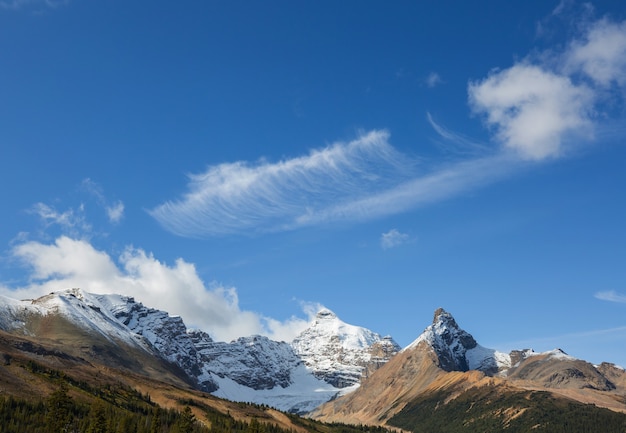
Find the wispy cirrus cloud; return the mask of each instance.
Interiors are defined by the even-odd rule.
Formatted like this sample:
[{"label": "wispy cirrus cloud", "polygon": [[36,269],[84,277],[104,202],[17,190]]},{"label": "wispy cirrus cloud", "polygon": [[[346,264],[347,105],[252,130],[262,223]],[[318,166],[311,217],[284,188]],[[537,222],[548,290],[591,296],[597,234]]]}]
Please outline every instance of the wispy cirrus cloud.
[{"label": "wispy cirrus cloud", "polygon": [[392,187],[359,199],[349,200],[333,205],[314,213],[303,215],[296,220],[297,226],[316,225],[331,222],[339,222],[352,221],[361,222],[396,214],[448,198],[454,195],[486,184],[513,174],[524,167],[519,161],[506,155],[495,155],[440,165],[429,171],[415,176]]},{"label": "wispy cirrus cloud", "polygon": [[289,229],[306,224],[338,204],[369,196],[373,193],[383,191],[410,177],[416,162],[396,151],[388,142],[389,133],[385,131],[372,131],[363,134],[353,141],[336,143],[323,149],[313,151],[306,155],[273,163],[263,162],[252,164],[244,162],[228,163],[211,166],[203,173],[189,176],[188,192],[180,199],[164,203],[148,212],[167,229],[182,236],[202,237],[242,232],[267,232]]},{"label": "wispy cirrus cloud", "polygon": [[86,177],[80,184],[78,189],[82,193],[86,192],[89,196],[87,202],[83,201],[84,195],[80,197],[80,201],[68,205],[66,200],[54,200],[52,204],[40,202],[34,204],[27,212],[38,217],[42,225],[42,236],[49,238],[54,235],[45,232],[55,229],[59,233],[75,238],[87,239],[92,237],[95,233],[94,228],[88,217],[89,204],[93,204],[94,198],[97,205],[89,209],[103,208],[108,223],[117,224],[123,219],[125,207],[122,201],[111,201],[106,198],[100,185]]},{"label": "wispy cirrus cloud", "polygon": [[445,141],[446,145],[445,150],[450,151],[455,154],[463,154],[467,156],[478,156],[487,154],[490,150],[489,146],[476,140],[454,131],[436,122],[430,112],[426,112],[426,119],[435,132]]},{"label": "wispy cirrus cloud", "polygon": [[69,4],[71,0],[0,0],[0,8],[6,9],[17,10],[22,9],[28,7],[43,7],[52,9]]},{"label": "wispy cirrus cloud", "polygon": [[82,204],[75,208],[69,208],[63,211],[59,211],[54,207],[44,203],[38,202],[29,209],[28,212],[38,216],[46,229],[52,226],[58,226],[63,232],[75,237],[86,235],[92,231],[92,227],[85,215],[84,206]]},{"label": "wispy cirrus cloud", "polygon": [[190,176],[189,191],[179,200],[164,203],[149,212],[166,229],[178,235],[198,238],[238,233],[274,232],[339,222],[366,221],[406,211],[491,181],[514,172],[519,161],[506,155],[499,154],[422,168],[417,161],[396,151],[388,142],[389,134],[385,131],[371,131],[348,143],[339,143],[303,157],[252,166],[244,163],[225,164],[209,167],[205,174]]},{"label": "wispy cirrus cloud", "polygon": [[600,300],[618,303],[626,303],[626,294],[622,294],[615,291],[603,291],[595,293],[594,297]]},{"label": "wispy cirrus cloud", "polygon": [[102,187],[91,179],[86,177],[81,183],[81,187],[96,199],[98,205],[104,208],[107,217],[110,223],[116,224],[120,222],[124,215],[125,206],[121,200],[113,201],[108,200],[105,196]]}]

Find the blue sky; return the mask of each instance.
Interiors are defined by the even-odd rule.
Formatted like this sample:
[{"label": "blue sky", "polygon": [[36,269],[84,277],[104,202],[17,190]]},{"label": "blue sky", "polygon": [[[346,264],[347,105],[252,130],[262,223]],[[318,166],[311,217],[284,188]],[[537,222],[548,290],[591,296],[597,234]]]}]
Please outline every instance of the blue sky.
[{"label": "blue sky", "polygon": [[530,347],[540,351],[559,347],[572,355],[595,362],[607,361],[626,366],[626,235],[625,164],[626,10],[621,2],[527,1],[436,2],[217,2],[0,0],[0,200],[0,291],[9,297],[26,298],[69,287],[107,293],[128,293],[147,305],[182,315],[188,325],[203,328],[219,340],[257,333],[289,340],[321,304],[335,311],[344,321],[390,335],[405,347],[430,323],[435,308],[444,307],[484,346],[505,350]]}]

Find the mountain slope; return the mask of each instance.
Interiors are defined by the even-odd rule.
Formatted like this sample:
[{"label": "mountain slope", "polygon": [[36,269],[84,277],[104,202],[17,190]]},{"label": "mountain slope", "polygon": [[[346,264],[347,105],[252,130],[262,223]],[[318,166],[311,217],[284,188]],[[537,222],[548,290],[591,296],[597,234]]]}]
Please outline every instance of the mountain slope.
[{"label": "mountain slope", "polygon": [[[357,391],[324,404],[309,414],[313,418],[328,422],[363,423],[394,426],[417,431],[455,431],[450,424],[445,428],[439,423],[452,416],[464,418],[466,427],[477,416],[490,420],[489,429],[482,423],[475,423],[476,431],[499,431],[511,425],[519,426],[520,432],[540,416],[542,401],[550,401],[553,408],[566,407],[571,403],[581,410],[589,412],[585,403],[592,403],[617,411],[626,412],[626,390],[623,370],[607,364],[597,368],[586,362],[572,358],[557,350],[540,354],[527,350],[505,354],[480,346],[470,334],[460,328],[452,316],[440,308],[435,313],[433,321],[415,341],[364,381]],[[473,402],[476,412],[469,417],[452,415],[468,402]],[[497,407],[488,403],[495,398],[510,402],[510,407]],[[593,412],[611,426],[614,419],[612,414]],[[541,431],[551,431],[544,424]],[[420,430],[425,425],[432,429]],[[524,407],[523,401],[531,402]],[[441,409],[436,414],[434,408]]]},{"label": "mountain slope", "polygon": [[230,343],[213,341],[207,333],[195,330],[188,330],[180,317],[147,307],[130,297],[119,295],[94,295],[75,288],[50,294],[36,300],[18,301],[5,298],[0,299],[0,328],[12,333],[47,339],[56,343],[71,346],[77,355],[102,360],[119,356],[119,360],[109,359],[116,366],[134,366],[141,371],[142,366],[158,363],[170,369],[197,389],[231,400],[267,404],[285,411],[306,412],[344,392],[358,386],[360,378],[382,365],[399,349],[391,338],[383,338],[368,330],[343,323],[331,312],[321,312],[309,328],[302,333],[294,344],[273,341],[261,336],[244,337]]},{"label": "mountain slope", "polygon": [[387,425],[418,433],[429,433],[435,431],[445,433],[461,432],[466,433],[506,432],[511,433],[541,432],[548,433],[582,433],[587,432],[622,433],[626,427],[626,414],[578,402],[546,391],[524,390],[507,385],[502,379],[492,378],[484,378],[471,384],[463,383],[463,377],[472,373],[448,373],[448,375],[458,375],[460,379],[439,387],[431,387],[409,402],[404,408],[388,421]]},{"label": "mountain slope", "polygon": [[[573,412],[584,413],[608,432],[624,418],[614,417],[615,412],[626,412],[626,371],[611,364],[594,365],[573,358],[558,350],[543,353],[521,350],[505,354],[479,345],[472,335],[460,328],[452,315],[442,309],[436,310],[432,323],[406,348],[401,350],[390,337],[382,337],[366,329],[344,323],[331,310],[322,310],[292,344],[272,341],[262,336],[245,337],[228,343],[215,341],[205,332],[187,329],[182,318],[147,307],[132,298],[118,295],[94,295],[72,288],[33,300],[22,301],[0,298],[0,354],[6,365],[0,371],[0,384],[25,398],[37,391],[40,371],[71,372],[78,381],[110,383],[117,380],[169,404],[187,393],[202,391],[199,395],[224,398],[229,400],[254,402],[297,413],[310,412],[310,416],[325,421],[357,424],[388,425],[419,431],[427,426],[434,430],[451,431],[462,426],[469,431],[524,431],[530,426],[537,431],[560,431],[550,421],[563,422],[564,418],[556,412],[572,414],[569,418],[584,428],[588,425]],[[454,416],[461,424],[445,424],[446,417]],[[587,403],[613,410],[609,414]],[[51,384],[41,385],[49,393]]]},{"label": "mountain slope", "polygon": [[[91,414],[104,407],[109,431],[142,432],[154,431],[152,420],[154,416],[162,416],[162,427],[159,431],[178,431],[176,421],[186,407],[190,407],[197,421],[205,426],[204,431],[229,433],[259,431],[278,433],[335,433],[360,433],[358,429],[347,426],[327,426],[280,412],[269,407],[227,401],[194,389],[184,382],[172,376],[168,378],[161,374],[151,376],[97,362],[97,358],[89,360],[68,354],[63,350],[72,347],[60,345],[52,340],[42,342],[32,337],[14,335],[0,330],[0,431],[15,432],[52,431],[47,423],[49,407],[47,403],[53,394],[59,391],[61,384],[66,387],[73,413],[72,426],[68,431],[91,431]],[[66,321],[67,331],[85,332],[70,321]]]}]

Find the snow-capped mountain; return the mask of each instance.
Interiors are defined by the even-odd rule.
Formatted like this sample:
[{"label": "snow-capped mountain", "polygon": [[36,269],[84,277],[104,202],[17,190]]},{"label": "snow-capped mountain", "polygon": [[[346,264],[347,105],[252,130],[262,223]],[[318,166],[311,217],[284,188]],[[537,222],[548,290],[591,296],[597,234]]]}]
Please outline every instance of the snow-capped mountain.
[{"label": "snow-capped mountain", "polygon": [[419,337],[403,350],[411,350],[423,342],[429,345],[435,352],[439,361],[439,367],[446,371],[459,371],[478,370],[489,374],[493,374],[511,367],[511,359],[510,355],[480,346],[470,334],[459,327],[452,315],[440,307],[435,312],[432,324],[427,327]]},{"label": "snow-capped mountain", "polygon": [[390,337],[382,337],[378,334],[364,328],[347,324],[342,321],[331,311],[327,309],[322,309],[317,314],[310,326],[295,338],[291,344],[295,352],[313,372],[316,377],[320,378],[338,388],[357,387],[363,377],[386,362],[400,350],[400,346]]},{"label": "snow-capped mountain", "polygon": [[123,324],[118,321],[114,314],[101,304],[98,297],[78,289],[69,289],[63,292],[53,293],[34,300],[20,301],[0,296],[0,329],[7,330],[17,330],[27,335],[36,332],[28,328],[29,318],[39,316],[58,315],[63,316],[82,329],[94,332],[110,341],[120,341],[134,347],[150,351],[150,343],[133,333]]},{"label": "snow-capped mountain", "polygon": [[82,330],[94,333],[115,344],[122,344],[160,357],[181,369],[196,388],[230,400],[268,404],[282,410],[296,412],[307,412],[347,390],[345,386],[357,387],[362,376],[386,362],[399,348],[391,338],[382,338],[369,330],[343,323],[331,311],[323,310],[313,322],[293,343],[277,342],[261,336],[243,337],[229,343],[214,341],[206,332],[187,329],[181,317],[171,316],[166,312],[147,307],[133,298],[120,295],[96,295],[75,289],[52,293],[36,300],[18,301],[5,298],[0,299],[0,329],[29,334],[40,332],[29,328],[32,319],[58,315],[63,317]]}]

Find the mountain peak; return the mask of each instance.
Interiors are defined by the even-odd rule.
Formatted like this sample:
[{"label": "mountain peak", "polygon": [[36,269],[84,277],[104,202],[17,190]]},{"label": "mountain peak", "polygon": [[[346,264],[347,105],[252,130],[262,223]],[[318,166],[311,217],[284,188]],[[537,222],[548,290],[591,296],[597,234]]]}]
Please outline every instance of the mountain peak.
[{"label": "mountain peak", "polygon": [[427,327],[418,338],[403,350],[412,350],[423,344],[436,355],[439,367],[446,371],[458,371],[479,370],[488,374],[494,374],[511,365],[510,356],[479,345],[471,334],[460,328],[453,316],[441,307],[435,311],[432,324]]},{"label": "mountain peak", "polygon": [[470,350],[476,348],[478,345],[473,336],[459,327],[453,316],[442,308],[438,308],[435,312],[432,324],[428,326],[420,336],[406,348],[409,349],[415,347],[422,342],[426,342],[429,347],[435,352],[439,360],[440,367],[447,371],[466,371],[471,368],[465,354]]},{"label": "mountain peak", "polygon": [[331,310],[326,308],[321,308],[317,313],[315,317],[316,321],[323,320],[332,320],[337,319],[337,315],[332,311]]},{"label": "mountain peak", "polygon": [[442,308],[440,306],[434,313],[433,321],[432,323],[434,324],[440,321],[447,321],[451,320],[456,326],[456,323],[453,318],[452,315]]},{"label": "mountain peak", "polygon": [[392,338],[384,339],[374,332],[365,328],[344,323],[333,311],[323,307],[317,314],[309,327],[300,333],[291,343],[293,349],[315,376],[338,388],[347,388],[358,384],[364,372],[374,369],[385,363],[388,359],[400,349]]}]

